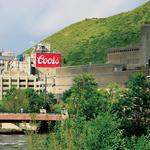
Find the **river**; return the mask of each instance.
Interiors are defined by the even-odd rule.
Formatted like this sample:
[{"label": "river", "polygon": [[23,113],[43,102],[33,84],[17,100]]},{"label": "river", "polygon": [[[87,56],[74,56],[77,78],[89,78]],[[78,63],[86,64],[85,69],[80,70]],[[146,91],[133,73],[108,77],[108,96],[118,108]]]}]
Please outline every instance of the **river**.
[{"label": "river", "polygon": [[14,134],[10,135],[6,135],[0,134],[0,150],[26,150],[27,148],[27,137],[26,135]]}]

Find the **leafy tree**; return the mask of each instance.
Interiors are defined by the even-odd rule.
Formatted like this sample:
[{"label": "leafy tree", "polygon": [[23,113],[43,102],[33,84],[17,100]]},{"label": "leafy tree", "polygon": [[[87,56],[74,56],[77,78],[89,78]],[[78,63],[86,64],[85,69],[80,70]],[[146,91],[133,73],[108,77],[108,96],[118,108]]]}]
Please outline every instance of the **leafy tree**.
[{"label": "leafy tree", "polygon": [[101,94],[105,95],[111,104],[118,103],[119,100],[126,91],[126,89],[122,86],[116,83],[111,83],[105,87],[101,88],[98,89],[98,90]]},{"label": "leafy tree", "polygon": [[43,107],[44,108],[48,111],[46,112],[52,112],[53,110],[53,105],[57,103],[56,99],[55,99],[53,94],[51,93],[43,93],[45,92],[38,93],[32,89],[29,88],[25,90],[25,93],[27,98],[29,102],[29,112],[39,112],[39,109]]},{"label": "leafy tree", "polygon": [[90,121],[86,121],[86,118],[82,117],[74,118],[70,118],[64,122],[63,127],[62,125],[58,126],[57,127],[54,133],[49,136],[49,149],[55,149],[59,147],[61,149],[75,150],[77,149],[90,150],[101,149],[108,150],[108,149],[112,150],[121,149],[125,146],[125,142],[123,138],[122,137],[122,132],[119,128],[120,123],[117,121],[116,117],[108,112],[106,113],[101,113],[101,115],[99,115],[94,119]]},{"label": "leafy tree", "polygon": [[97,89],[97,84],[92,76],[87,74],[83,74],[76,77],[75,77],[73,86],[72,87],[71,92],[71,96],[66,100],[69,105],[70,111],[70,113],[79,116],[85,116],[88,120],[94,117],[100,112],[106,111],[108,108],[107,101],[106,97],[105,97],[98,92]]},{"label": "leafy tree", "polygon": [[25,112],[26,110],[27,112],[28,105],[28,101],[25,95],[25,92],[22,90],[13,88],[9,90],[8,90],[3,100],[3,104],[4,110],[9,112],[13,112],[17,113],[15,112],[20,112],[21,108],[23,108]]},{"label": "leafy tree", "polygon": [[146,129],[150,124],[149,120],[150,112],[150,83],[148,82],[147,81],[145,77],[142,73],[137,73],[132,76],[132,77],[128,82],[127,89],[128,87],[128,91],[120,98],[119,102],[114,105],[113,110],[117,111],[118,114],[121,118],[122,116],[122,128],[126,129],[125,130],[125,133],[129,136],[133,135],[137,135],[138,136],[144,133],[146,133]]},{"label": "leafy tree", "polygon": [[139,137],[134,136],[130,138],[126,138],[126,147],[127,149],[138,150],[149,150],[150,148],[150,135],[145,135],[147,136],[141,135],[143,136]]},{"label": "leafy tree", "polygon": [[40,93],[40,94],[33,90],[34,89],[29,89],[29,88],[24,90],[12,88],[13,89],[8,90],[4,98],[3,99],[1,106],[0,104],[0,109],[1,111],[14,112],[20,112],[21,108],[23,108],[24,112],[39,112],[39,110],[41,107],[46,108],[47,112],[51,112],[54,104],[57,102],[52,93],[47,93],[46,98],[46,100],[44,100],[44,93]]},{"label": "leafy tree", "polygon": [[63,93],[62,100],[63,102],[67,102],[67,98],[71,96],[72,90],[72,88],[71,88],[67,90]]},{"label": "leafy tree", "polygon": [[39,95],[40,98],[43,102],[43,109],[44,107],[47,111],[48,112],[52,112],[53,110],[53,104],[54,106],[57,102],[57,101],[52,93],[47,93],[41,92]]},{"label": "leafy tree", "polygon": [[29,88],[25,90],[25,93],[27,98],[29,102],[29,107],[28,108],[29,112],[39,112],[39,109],[44,106],[44,100],[39,96],[37,92],[32,89]]},{"label": "leafy tree", "polygon": [[122,137],[122,132],[119,128],[120,124],[117,120],[116,117],[108,112],[107,113],[103,113],[96,118],[97,119],[90,121],[92,122],[87,123],[85,129],[86,127],[86,141],[85,139],[86,145],[86,149],[89,150],[101,150],[99,149],[106,150],[116,150],[123,149],[124,145],[124,140]]}]

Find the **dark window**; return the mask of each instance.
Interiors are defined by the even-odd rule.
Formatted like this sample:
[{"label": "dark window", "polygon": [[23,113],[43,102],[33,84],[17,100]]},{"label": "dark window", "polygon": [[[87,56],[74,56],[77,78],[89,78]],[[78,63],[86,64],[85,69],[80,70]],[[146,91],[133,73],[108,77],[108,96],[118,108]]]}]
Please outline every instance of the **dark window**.
[{"label": "dark window", "polygon": [[25,82],[25,80],[20,80],[20,82]]},{"label": "dark window", "polygon": [[3,79],[3,82],[9,82],[9,79]]},{"label": "dark window", "polygon": [[13,79],[10,81],[14,82],[17,82],[17,79]]},{"label": "dark window", "polygon": [[34,80],[29,79],[28,82],[34,82]]},{"label": "dark window", "polygon": [[27,87],[24,85],[20,85],[20,87]]},{"label": "dark window", "polygon": [[17,87],[17,85],[12,85],[12,87]]},{"label": "dark window", "polygon": [[3,87],[9,87],[9,85],[3,85]]},{"label": "dark window", "polygon": [[30,85],[27,87],[34,87],[34,85]]}]

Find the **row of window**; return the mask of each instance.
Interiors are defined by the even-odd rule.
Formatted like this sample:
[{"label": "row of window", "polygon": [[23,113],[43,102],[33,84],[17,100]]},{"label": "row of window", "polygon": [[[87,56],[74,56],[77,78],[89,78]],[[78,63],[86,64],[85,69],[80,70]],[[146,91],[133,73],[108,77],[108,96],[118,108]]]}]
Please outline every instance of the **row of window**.
[{"label": "row of window", "polygon": [[111,50],[107,52],[109,53],[113,53],[124,52],[135,51],[139,51],[139,49],[137,48],[133,49],[125,49],[115,50]]},{"label": "row of window", "polygon": [[[11,79],[11,82],[17,82],[19,80],[15,79]],[[9,82],[9,79],[3,79],[3,82]],[[20,79],[19,82],[26,82],[26,80],[22,79]],[[34,80],[32,79],[28,79],[28,82],[34,82]]]},{"label": "row of window", "polygon": [[[9,84],[4,84],[3,87],[9,87]],[[19,87],[26,87],[26,85],[19,85]],[[15,84],[13,85],[10,86],[12,87],[17,87],[17,85]],[[34,87],[34,85],[28,85],[28,87]],[[36,87],[42,87],[42,85],[36,85]]]}]

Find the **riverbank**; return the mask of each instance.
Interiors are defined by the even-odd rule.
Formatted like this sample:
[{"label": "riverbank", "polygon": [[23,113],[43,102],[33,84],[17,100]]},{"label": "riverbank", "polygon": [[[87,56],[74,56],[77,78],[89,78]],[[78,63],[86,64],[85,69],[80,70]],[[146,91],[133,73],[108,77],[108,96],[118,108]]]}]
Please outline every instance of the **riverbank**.
[{"label": "riverbank", "polygon": [[23,130],[22,132],[21,128],[14,124],[10,123],[1,123],[0,126],[0,134],[23,134]]}]

